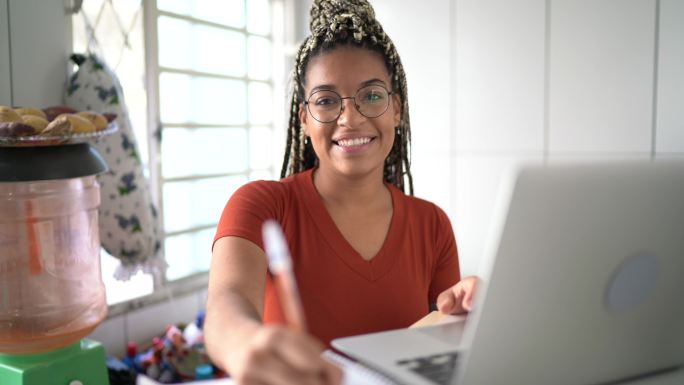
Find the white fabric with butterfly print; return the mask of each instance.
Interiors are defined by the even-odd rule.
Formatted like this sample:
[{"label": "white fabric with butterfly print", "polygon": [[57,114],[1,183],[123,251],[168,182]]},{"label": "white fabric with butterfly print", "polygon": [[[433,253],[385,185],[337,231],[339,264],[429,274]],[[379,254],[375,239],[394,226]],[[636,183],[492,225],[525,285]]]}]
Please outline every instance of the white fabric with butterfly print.
[{"label": "white fabric with butterfly print", "polygon": [[160,272],[167,267],[161,254],[161,238],[160,225],[156,210],[151,200],[148,182],[144,176],[135,138],[120,84],[116,75],[101,59],[93,55],[87,56],[73,55],[72,59],[76,62],[81,62],[77,71],[71,76],[66,92],[65,99],[67,106],[81,110],[90,110],[100,113],[115,113],[119,130],[114,134],[95,141],[94,145],[107,162],[110,171],[98,176],[102,199],[99,216],[101,244],[107,252],[120,260],[121,264],[114,274],[117,279],[127,280],[139,270],[150,272]]}]

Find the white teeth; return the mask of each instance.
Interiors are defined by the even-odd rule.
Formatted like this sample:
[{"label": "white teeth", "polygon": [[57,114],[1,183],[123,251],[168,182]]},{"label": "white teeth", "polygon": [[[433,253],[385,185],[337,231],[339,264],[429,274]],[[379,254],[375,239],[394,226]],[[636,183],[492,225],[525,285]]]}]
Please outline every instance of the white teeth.
[{"label": "white teeth", "polygon": [[339,146],[345,147],[352,146],[357,146],[366,144],[370,142],[371,138],[366,137],[364,138],[356,138],[352,139],[340,140],[337,142]]}]

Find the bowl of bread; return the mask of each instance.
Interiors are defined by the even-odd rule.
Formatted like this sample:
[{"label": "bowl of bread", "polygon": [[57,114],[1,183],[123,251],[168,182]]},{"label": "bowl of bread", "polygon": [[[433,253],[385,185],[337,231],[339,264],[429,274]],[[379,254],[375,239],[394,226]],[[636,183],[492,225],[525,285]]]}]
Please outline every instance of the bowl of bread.
[{"label": "bowl of bread", "polygon": [[80,143],[108,135],[116,131],[117,127],[115,120],[116,116],[112,114],[102,114],[91,111],[78,111],[72,108],[64,106],[58,106],[41,109],[26,107],[14,107],[0,106],[0,146],[10,147],[21,146],[48,146]]}]

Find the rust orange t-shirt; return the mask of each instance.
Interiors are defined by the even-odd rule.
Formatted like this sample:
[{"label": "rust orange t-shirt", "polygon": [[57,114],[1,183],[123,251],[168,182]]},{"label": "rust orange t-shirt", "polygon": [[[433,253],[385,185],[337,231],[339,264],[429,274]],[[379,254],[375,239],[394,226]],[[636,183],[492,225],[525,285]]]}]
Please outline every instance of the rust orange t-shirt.
[{"label": "rust orange t-shirt", "polygon": [[[393,215],[385,243],[373,259],[367,262],[349,244],[335,225],[313,183],[313,170],[309,170],[278,181],[258,181],[248,183],[235,192],[225,207],[218,226],[215,240],[228,236],[242,237],[263,248],[261,225],[267,219],[275,219],[283,228],[293,258],[293,267],[300,293],[309,332],[328,345],[333,338],[384,330],[407,327],[428,313],[430,303],[434,303],[439,293],[455,284],[460,278],[459,266],[454,234],[446,214],[434,204],[405,194],[391,184],[387,184],[391,194],[393,205]],[[265,287],[264,323],[285,323],[270,273]]]}]

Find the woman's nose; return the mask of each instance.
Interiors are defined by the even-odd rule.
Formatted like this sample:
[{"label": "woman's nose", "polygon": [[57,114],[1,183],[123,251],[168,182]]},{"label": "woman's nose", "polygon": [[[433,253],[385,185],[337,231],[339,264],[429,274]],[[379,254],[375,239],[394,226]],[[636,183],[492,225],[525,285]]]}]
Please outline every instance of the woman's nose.
[{"label": "woman's nose", "polygon": [[338,124],[345,125],[343,124],[353,125],[359,121],[365,119],[365,118],[359,111],[355,102],[354,98],[342,99],[342,110],[338,119]]}]

